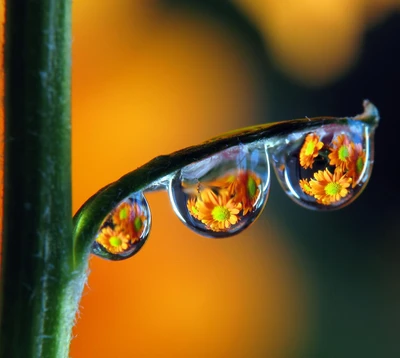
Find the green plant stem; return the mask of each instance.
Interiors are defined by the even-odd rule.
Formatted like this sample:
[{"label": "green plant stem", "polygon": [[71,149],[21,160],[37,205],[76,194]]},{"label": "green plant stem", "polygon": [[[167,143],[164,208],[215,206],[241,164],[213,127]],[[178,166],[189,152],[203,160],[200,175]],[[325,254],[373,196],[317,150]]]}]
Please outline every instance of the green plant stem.
[{"label": "green plant stem", "polygon": [[30,357],[52,358],[68,357],[71,333],[76,311],[86,277],[86,265],[81,265],[81,270],[77,271],[73,264],[71,189],[70,89],[71,65],[71,2],[63,0],[6,0],[5,48],[5,130],[4,205],[2,263],[2,277],[0,289],[0,358]]}]

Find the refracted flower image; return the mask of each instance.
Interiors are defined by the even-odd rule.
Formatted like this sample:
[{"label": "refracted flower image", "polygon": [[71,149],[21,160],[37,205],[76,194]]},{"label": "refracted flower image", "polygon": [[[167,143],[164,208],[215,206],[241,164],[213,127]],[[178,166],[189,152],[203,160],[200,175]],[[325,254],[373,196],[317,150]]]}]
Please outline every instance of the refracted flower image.
[{"label": "refracted flower image", "polygon": [[337,136],[336,140],[334,140],[329,148],[330,152],[329,156],[328,156],[330,160],[329,164],[342,169],[342,170],[346,170],[349,164],[352,160],[352,148],[354,147],[354,143],[350,141],[348,137],[344,134],[340,134],[342,135]]},{"label": "refracted flower image", "polygon": [[239,198],[242,205],[243,215],[245,215],[250,212],[254,210],[254,205],[260,193],[261,179],[254,172],[248,171],[239,171],[236,177],[231,178],[228,188],[229,195]]},{"label": "refracted flower image", "polygon": [[299,163],[301,168],[298,183],[303,193],[313,198],[319,204],[326,206],[336,205],[352,196],[353,190],[357,185],[366,163],[366,154],[362,143],[358,137],[357,142],[353,139],[351,133],[338,132],[333,135],[328,135],[322,136],[316,133],[308,133],[305,137],[299,153]]},{"label": "refracted flower image", "polygon": [[205,189],[200,195],[200,200],[197,201],[198,219],[213,231],[224,231],[237,223],[239,219],[239,214],[242,208],[242,204],[236,200],[234,196],[229,195],[227,191],[222,191],[217,195],[212,189]]},{"label": "refracted flower image", "polygon": [[210,238],[226,238],[238,234],[253,223],[261,213],[267,201],[270,187],[270,176],[269,159],[264,141],[257,141],[250,144],[239,144],[222,150],[210,156],[186,166],[174,174],[169,184],[169,195],[173,209],[181,221],[191,229],[202,236]]},{"label": "refracted flower image", "polygon": [[100,233],[97,238],[96,241],[100,244],[109,252],[113,254],[118,254],[123,252],[127,250],[130,244],[131,239],[130,235],[125,232],[118,226],[114,229],[109,226],[105,226],[105,227],[101,229]]},{"label": "refracted flower image", "polygon": [[352,187],[354,188],[357,184],[358,180],[360,177],[362,173],[365,166],[366,160],[366,155],[365,151],[360,143],[356,144],[352,143],[351,148],[352,157],[347,168],[347,175],[352,178]]},{"label": "refracted flower image", "polygon": [[308,195],[313,195],[317,200],[317,202],[327,205],[339,201],[344,198],[349,194],[348,188],[353,180],[344,174],[341,168],[337,167],[332,175],[328,168],[323,171],[319,170],[318,172],[314,173],[314,179],[310,180],[309,184],[311,188],[311,193]]},{"label": "refracted flower image", "polygon": [[301,188],[306,194],[313,195],[312,193],[312,189],[309,180],[305,179],[300,179],[299,184]]},{"label": "refracted flower image", "polygon": [[319,136],[314,133],[311,133],[306,136],[305,141],[301,149],[300,154],[300,162],[301,166],[306,169],[308,167],[312,168],[314,161],[314,159],[318,156],[319,152],[324,145],[319,139]]},{"label": "refracted flower image", "polygon": [[237,169],[230,172],[214,180],[197,183],[195,188],[191,190],[187,185],[186,192],[188,196],[186,205],[190,215],[195,219],[201,222],[209,230],[216,232],[223,232],[227,231],[237,224],[244,217],[254,211],[255,205],[260,196],[262,182],[260,177],[253,171]]},{"label": "refracted flower image", "polygon": [[95,241],[95,249],[100,252],[104,252],[116,256],[129,254],[135,251],[147,237],[149,222],[149,212],[146,201],[136,198],[128,198],[117,205],[114,209],[106,218],[100,228]]}]

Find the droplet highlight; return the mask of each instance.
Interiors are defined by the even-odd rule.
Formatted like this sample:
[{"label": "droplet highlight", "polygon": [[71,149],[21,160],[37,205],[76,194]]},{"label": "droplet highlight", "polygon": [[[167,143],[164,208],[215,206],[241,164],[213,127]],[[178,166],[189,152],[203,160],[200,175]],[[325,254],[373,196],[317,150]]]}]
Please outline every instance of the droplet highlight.
[{"label": "droplet highlight", "polygon": [[373,161],[373,149],[372,132],[366,124],[350,119],[347,125],[330,124],[307,132],[294,133],[271,150],[273,165],[281,185],[288,195],[297,203],[309,209],[322,210],[331,210],[341,208],[349,204],[357,198],[365,187],[371,174]]},{"label": "droplet highlight", "polygon": [[144,196],[140,193],[136,193],[131,195],[119,203],[105,219],[102,224],[98,232],[92,247],[92,253],[105,259],[112,260],[124,260],[136,254],[142,247],[146,241],[150,232],[151,220],[151,215],[149,206]]},{"label": "droplet highlight", "polygon": [[251,145],[240,145],[227,149],[205,159],[187,166],[177,172],[170,182],[169,195],[175,212],[184,224],[200,235],[213,238],[223,238],[237,234],[253,223],[260,214],[267,200],[270,186],[270,178],[268,157],[263,143],[259,142]]}]

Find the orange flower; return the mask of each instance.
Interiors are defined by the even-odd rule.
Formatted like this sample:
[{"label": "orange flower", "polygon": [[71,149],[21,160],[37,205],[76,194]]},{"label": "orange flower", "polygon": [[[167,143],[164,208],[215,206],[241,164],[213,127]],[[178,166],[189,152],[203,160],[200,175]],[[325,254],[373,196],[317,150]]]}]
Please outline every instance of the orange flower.
[{"label": "orange flower", "polygon": [[147,220],[146,216],[140,208],[139,204],[134,204],[133,208],[132,223],[130,226],[133,230],[133,232],[131,238],[131,242],[133,243],[137,241],[138,241],[142,234],[145,227],[146,221]]},{"label": "orange flower", "polygon": [[353,147],[352,146],[353,142],[351,142],[345,134],[340,134],[333,143],[333,147],[328,148],[332,152],[328,156],[330,160],[329,164],[334,166],[339,167],[343,170],[347,169],[352,156]]},{"label": "orange flower", "polygon": [[306,136],[305,141],[300,151],[300,164],[303,168],[307,169],[309,166],[311,169],[314,162],[314,158],[318,156],[319,152],[319,150],[324,146],[323,142],[319,141],[319,136],[314,133],[311,133]]},{"label": "orange flower", "polygon": [[257,200],[259,196],[260,191],[259,187],[261,183],[261,179],[254,173],[250,171],[239,171],[239,172],[236,178],[230,185],[228,188],[228,192],[230,196],[234,198],[236,202],[242,203],[243,215],[245,215],[253,210],[254,205]]},{"label": "orange flower", "polygon": [[118,229],[119,228],[113,229],[108,226],[102,229],[96,239],[97,242],[101,245],[109,252],[113,254],[117,254],[121,253],[125,251],[129,248],[130,236],[124,232]]},{"label": "orange flower", "polygon": [[352,149],[352,155],[349,162],[347,175],[351,178],[352,178],[352,187],[354,188],[357,184],[358,180],[363,169],[365,164],[366,156],[361,143],[357,144],[351,143]]},{"label": "orange flower", "polygon": [[225,231],[235,224],[239,221],[238,215],[242,207],[242,203],[236,203],[233,198],[230,198],[228,194],[224,190],[218,196],[210,189],[204,189],[201,194],[201,200],[197,201],[198,219],[202,221],[209,229],[216,232]]},{"label": "orange flower", "polygon": [[143,231],[146,218],[142,211],[137,203],[123,202],[115,209],[112,215],[112,221],[114,225],[114,229],[124,233],[130,238],[131,243],[138,241]]},{"label": "orange flower", "polygon": [[122,202],[114,211],[113,213],[112,220],[115,225],[120,225],[125,227],[126,223],[130,222],[132,213],[132,207],[130,203],[126,202]]},{"label": "orange flower", "polygon": [[313,195],[312,189],[308,180],[306,179],[300,179],[299,184],[303,192],[309,195]]},{"label": "orange flower", "polygon": [[349,192],[347,188],[349,187],[353,179],[346,176],[340,168],[336,168],[333,174],[327,169],[324,171],[320,170],[314,174],[314,179],[310,179],[310,185],[313,194],[317,201],[318,202],[325,205],[329,205],[340,200],[348,195]]},{"label": "orange flower", "polygon": [[189,211],[190,215],[191,215],[195,218],[198,219],[198,216],[199,212],[197,208],[197,197],[193,197],[189,199],[188,199],[187,203],[187,207]]}]

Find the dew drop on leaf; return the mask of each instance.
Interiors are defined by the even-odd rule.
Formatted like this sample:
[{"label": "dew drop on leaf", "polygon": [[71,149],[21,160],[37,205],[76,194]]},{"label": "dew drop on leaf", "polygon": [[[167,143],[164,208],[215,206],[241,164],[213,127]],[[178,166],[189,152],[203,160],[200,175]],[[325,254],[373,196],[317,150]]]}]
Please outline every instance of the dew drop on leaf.
[{"label": "dew drop on leaf", "polygon": [[353,120],[349,120],[348,124],[339,125],[335,124],[326,125],[319,128],[299,133],[293,133],[287,139],[271,149],[273,165],[281,185],[288,195],[297,203],[309,209],[324,210],[329,210],[342,208],[355,200],[365,187],[370,177],[373,161],[373,133],[366,124]]},{"label": "dew drop on leaf", "polygon": [[146,200],[142,193],[136,193],[131,195],[119,203],[105,219],[102,224],[98,232],[92,247],[92,253],[100,257],[111,260],[124,260],[134,255],[142,248],[148,237],[151,224],[151,216],[150,209]]},{"label": "dew drop on leaf", "polygon": [[257,142],[250,145],[240,145],[229,148],[207,158],[189,165],[177,172],[170,182],[169,193],[173,208],[175,212],[183,223],[200,235],[213,238],[223,238],[237,234],[254,222],[260,214],[265,205],[268,197],[270,182],[269,163],[263,142]]}]

